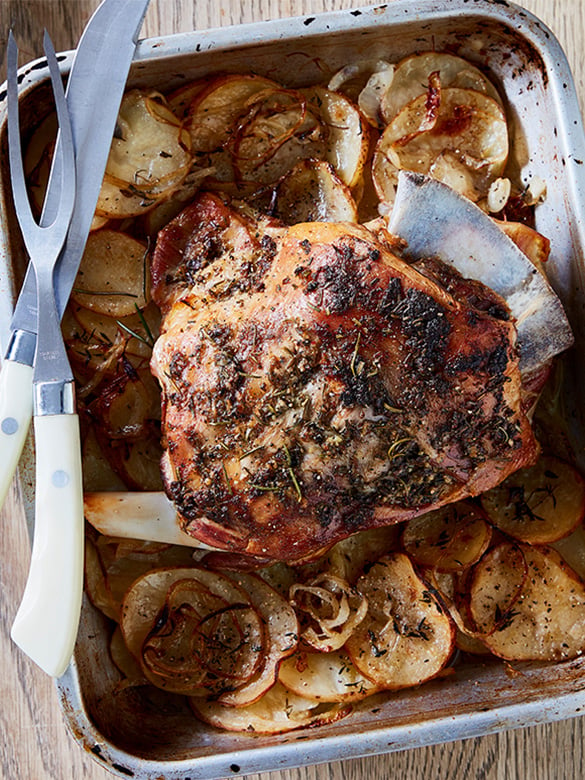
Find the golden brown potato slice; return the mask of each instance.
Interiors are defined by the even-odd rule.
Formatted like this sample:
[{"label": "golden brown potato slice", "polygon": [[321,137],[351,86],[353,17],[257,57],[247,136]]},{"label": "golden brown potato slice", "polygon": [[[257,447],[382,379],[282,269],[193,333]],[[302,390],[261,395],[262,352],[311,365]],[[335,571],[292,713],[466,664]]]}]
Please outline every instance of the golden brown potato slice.
[{"label": "golden brown potato slice", "polygon": [[497,90],[490,80],[475,66],[467,60],[448,53],[440,52],[425,52],[407,57],[396,66],[393,77],[381,100],[381,113],[386,123],[390,123],[409,102],[426,93],[429,76],[433,73],[438,73],[441,88],[454,87],[474,90],[485,94],[501,104],[501,99]]},{"label": "golden brown potato slice", "polygon": [[357,208],[350,190],[337,175],[329,162],[316,160],[303,160],[295,165],[280,181],[276,190],[276,197],[274,215],[287,225],[291,225],[303,222],[357,222]]},{"label": "golden brown potato slice", "polygon": [[326,149],[324,159],[331,163],[340,179],[350,188],[356,186],[360,178],[368,156],[371,129],[353,103],[342,94],[330,91],[322,87],[313,87],[302,91],[307,95],[311,107],[317,112],[322,124],[326,130]]},{"label": "golden brown potato slice", "polygon": [[141,90],[131,90],[125,94],[120,108],[115,135],[110,150],[103,183],[98,199],[96,210],[97,216],[119,219],[138,215],[155,206],[158,201],[167,197],[177,188],[186,176],[191,165],[190,136],[182,126],[181,120],[174,115],[160,94]]},{"label": "golden brown potato slice", "polygon": [[342,702],[357,701],[378,691],[378,686],[360,672],[345,652],[339,650],[327,653],[298,651],[281,663],[279,671],[279,681],[290,691],[302,696],[321,701],[332,702]]},{"label": "golden brown potato slice", "polygon": [[122,232],[105,228],[90,234],[71,294],[72,300],[84,307],[109,317],[120,318],[135,314],[137,306],[141,310],[147,305],[149,297],[148,288],[149,284],[145,244]]},{"label": "golden brown potato slice", "polygon": [[481,503],[490,521],[498,528],[516,539],[533,544],[545,544],[556,541],[572,533],[581,523],[585,514],[585,481],[577,469],[570,464],[553,456],[543,455],[534,466],[517,471],[496,487],[482,495]]},{"label": "golden brown potato slice", "polygon": [[241,121],[248,115],[250,101],[260,93],[280,88],[276,82],[259,76],[234,74],[216,77],[205,89],[196,95],[188,111],[186,124],[191,136],[193,158],[198,167],[215,169],[213,179],[220,182],[234,182],[235,176],[229,145],[233,140]]},{"label": "golden brown potato slice", "polygon": [[222,705],[217,702],[194,698],[190,699],[191,706],[196,716],[210,725],[227,730],[261,734],[279,734],[302,728],[307,728],[334,722],[347,715],[352,711],[349,705],[334,703],[327,703],[301,697],[285,688],[281,683],[276,683],[268,692],[257,701],[245,707],[237,708]]},{"label": "golden brown potato slice", "polygon": [[346,642],[345,647],[358,670],[381,688],[396,689],[419,684],[437,675],[447,663],[454,648],[455,626],[426,584],[418,577],[408,557],[401,553],[393,553],[380,559],[357,582],[358,589],[368,600],[368,613]]},{"label": "golden brown potato slice", "polygon": [[237,707],[245,706],[259,699],[276,682],[279,665],[283,659],[293,653],[298,643],[299,626],[294,610],[279,593],[256,574],[241,572],[226,572],[226,575],[244,590],[266,626],[266,652],[258,670],[248,683],[237,690],[223,693],[217,698],[220,703]]},{"label": "golden brown potato slice", "polygon": [[487,548],[491,538],[491,528],[477,507],[469,502],[457,502],[430,513],[414,518],[407,523],[403,532],[403,543],[406,551],[418,565],[432,568],[442,572],[453,572],[462,571],[478,561]]},{"label": "golden brown potato slice", "polygon": [[[458,191],[473,200],[486,194],[492,181],[502,175],[507,159],[509,146],[506,117],[502,108],[493,98],[470,89],[450,88],[441,90],[440,99],[430,111],[425,93],[408,103],[386,128],[377,145],[372,163],[374,183],[381,201],[393,202],[398,170],[402,169],[432,175],[453,187],[452,169],[462,178]],[[432,170],[438,159],[442,164]]]},{"label": "golden brown potato slice", "polygon": [[579,656],[585,649],[585,585],[553,549],[545,547],[540,548],[520,543],[503,543],[489,551],[476,566],[470,588],[470,613],[479,631],[483,633],[483,640],[493,653],[508,660],[563,660]]},{"label": "golden brown potato slice", "polygon": [[179,567],[149,572],[134,582],[123,600],[121,626],[128,649],[138,660],[145,675],[155,686],[175,692],[199,696],[216,695],[234,690],[250,681],[265,657],[267,652],[264,624],[244,590],[222,574],[199,568],[185,568]]}]

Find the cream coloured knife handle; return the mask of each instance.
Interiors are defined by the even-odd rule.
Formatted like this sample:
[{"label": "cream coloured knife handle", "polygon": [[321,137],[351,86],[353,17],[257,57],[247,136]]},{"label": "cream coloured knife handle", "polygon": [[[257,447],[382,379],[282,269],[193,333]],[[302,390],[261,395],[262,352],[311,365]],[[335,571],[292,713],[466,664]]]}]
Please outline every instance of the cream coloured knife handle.
[{"label": "cream coloured knife handle", "polygon": [[82,599],[84,534],[83,498],[79,423],[77,414],[35,416],[36,468],[35,526],[29,574],[22,601],[13,625],[11,635],[14,642],[39,666],[50,675],[57,677],[64,673],[71,658],[77,634]]},{"label": "cream coloured knife handle", "polygon": [[0,509],[4,502],[18,463],[30,425],[33,407],[33,370],[32,366],[5,358],[2,362],[0,373]]}]

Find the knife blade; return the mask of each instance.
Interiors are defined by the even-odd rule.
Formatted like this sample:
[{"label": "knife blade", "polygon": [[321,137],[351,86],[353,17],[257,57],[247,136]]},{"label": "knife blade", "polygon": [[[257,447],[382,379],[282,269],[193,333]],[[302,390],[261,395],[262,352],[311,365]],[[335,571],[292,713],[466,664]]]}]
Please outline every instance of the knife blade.
[{"label": "knife blade", "polygon": [[[103,0],[91,18],[80,39],[67,83],[66,96],[76,155],[77,190],[75,207],[68,236],[56,268],[55,293],[59,317],[63,315],[87,240],[108,156],[120,104],[137,41],[149,0]],[[9,342],[0,373],[0,508],[3,503],[20,457],[32,416],[32,382],[34,357],[36,345],[37,299],[34,273],[29,266],[11,321]],[[56,164],[48,186],[49,191],[59,183],[60,173]],[[40,224],[47,224],[54,215],[43,213]]]}]

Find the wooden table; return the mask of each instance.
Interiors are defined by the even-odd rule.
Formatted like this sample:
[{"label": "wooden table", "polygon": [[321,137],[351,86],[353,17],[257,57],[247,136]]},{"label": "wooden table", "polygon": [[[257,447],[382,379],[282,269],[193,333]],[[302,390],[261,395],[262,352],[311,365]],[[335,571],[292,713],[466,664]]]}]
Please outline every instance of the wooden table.
[{"label": "wooden table", "polygon": [[[9,639],[9,630],[25,583],[28,555],[28,542],[18,491],[14,485],[0,520],[0,660],[0,776],[5,780],[65,780],[104,780],[112,776],[80,751],[67,732],[60,712],[53,683],[13,646]],[[483,780],[567,780],[584,777],[585,718],[567,721],[434,747],[412,750],[383,756],[273,773],[269,780],[360,780],[393,777],[414,779],[455,778]],[[352,7],[352,0],[261,0],[152,0],[142,33],[148,36],[268,19]],[[58,51],[74,48],[84,25],[100,0],[0,0],[0,51],[3,75],[4,47],[10,25],[17,33],[24,61],[41,55],[43,27],[48,29]],[[585,104],[585,4],[580,0],[523,0],[523,5],[549,25],[567,52],[581,101]],[[267,780],[267,774],[253,776],[254,780]]]}]

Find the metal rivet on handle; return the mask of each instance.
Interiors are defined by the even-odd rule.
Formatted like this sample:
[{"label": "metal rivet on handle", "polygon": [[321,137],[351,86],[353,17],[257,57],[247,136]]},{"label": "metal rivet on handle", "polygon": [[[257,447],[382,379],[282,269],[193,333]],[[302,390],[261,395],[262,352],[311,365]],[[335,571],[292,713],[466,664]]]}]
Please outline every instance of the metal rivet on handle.
[{"label": "metal rivet on handle", "polygon": [[53,473],[52,478],[52,485],[58,488],[62,488],[67,486],[70,480],[69,475],[66,471],[62,470],[58,470]]},{"label": "metal rivet on handle", "polygon": [[13,435],[18,431],[19,427],[18,421],[12,417],[8,417],[3,419],[0,427],[2,431],[5,435]]}]

